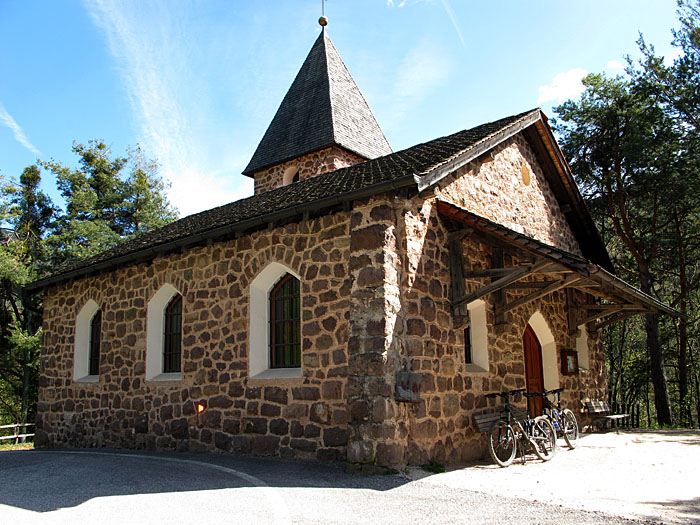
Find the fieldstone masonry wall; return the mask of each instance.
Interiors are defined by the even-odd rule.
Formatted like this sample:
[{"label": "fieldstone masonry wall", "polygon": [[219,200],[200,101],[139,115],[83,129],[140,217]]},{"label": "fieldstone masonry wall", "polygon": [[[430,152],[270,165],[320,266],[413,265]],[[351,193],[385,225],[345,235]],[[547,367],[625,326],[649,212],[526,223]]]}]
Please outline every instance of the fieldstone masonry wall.
[{"label": "fieldstone masonry wall", "polygon": [[[533,237],[575,253],[580,251],[527,144],[517,139],[495,150],[492,163],[465,170],[444,179],[435,190],[435,196],[420,196],[403,202],[396,211],[400,241],[400,319],[395,323],[404,327],[399,338],[401,353],[399,367],[422,375],[421,398],[418,403],[400,403],[397,409],[397,434],[404,458],[391,458],[396,463],[423,464],[432,459],[451,464],[482,457],[486,449],[485,438],[478,432],[472,416],[487,409],[486,393],[525,386],[525,368],[522,338],[526,327],[536,313],[543,317],[556,345],[555,358],[557,372],[561,369],[559,348],[575,348],[575,337],[568,334],[566,292],[559,291],[509,312],[503,325],[496,326],[492,297],[486,297],[489,367],[488,372],[475,372],[467,367],[464,358],[464,330],[469,324],[469,318],[452,314],[450,306],[449,235],[434,207],[435,197],[447,200]],[[591,367],[575,376],[558,376],[559,385],[566,389],[562,402],[580,416],[583,398],[602,398],[605,392],[604,357],[598,333],[588,333],[588,344]],[[490,256],[494,247],[489,241],[469,234],[461,241],[465,265],[471,268],[491,268]],[[533,175],[527,187],[520,180],[521,168],[526,162]],[[467,294],[483,286],[487,281],[477,279],[467,282]],[[506,253],[507,263],[518,264],[517,255]]]},{"label": "fieldstone masonry wall", "polygon": [[[440,184],[440,193],[442,198],[513,230],[572,253],[581,255],[580,248],[568,224],[533,152],[525,139],[518,135],[492,149],[492,162],[480,164],[472,162],[448,178],[450,182]],[[529,183],[523,182],[524,172],[528,173]]]},{"label": "fieldstone masonry wall", "polygon": [[367,160],[338,146],[332,146],[271,167],[254,174],[255,188],[255,195],[280,187],[284,185],[283,177],[285,172],[288,168],[298,168],[299,181],[328,172],[353,165]]},{"label": "fieldstone masonry wall", "polygon": [[400,307],[399,289],[396,221],[391,196],[381,196],[361,202],[356,202],[351,220],[350,269],[354,281],[350,317],[351,332],[348,347],[349,363],[347,396],[350,416],[351,438],[348,448],[348,461],[356,463],[376,463],[382,465],[399,464],[403,459],[400,448],[396,443],[396,404],[393,398],[396,369],[399,351],[395,330]]},{"label": "fieldstone masonry wall", "polygon": [[[448,232],[434,205],[438,196],[540,240],[575,253],[581,252],[527,143],[517,137],[495,149],[492,163],[470,165],[441,181],[433,191],[418,195],[385,194],[355,202],[352,211],[262,231],[234,240],[201,247],[53,288],[45,293],[44,335],[36,438],[38,446],[111,447],[218,451],[326,459],[345,459],[355,463],[383,465],[423,464],[431,459],[453,464],[479,457],[485,453],[485,438],[476,430],[472,415],[488,408],[484,393],[525,386],[522,335],[533,316],[541,316],[556,345],[557,371],[560,347],[575,348],[575,338],[567,332],[566,292],[560,291],[506,313],[506,324],[496,327],[491,298],[486,297],[489,370],[475,373],[464,361],[464,330],[470,319],[452,312]],[[297,379],[258,379],[249,377],[249,315],[250,282],[272,261],[282,263],[301,277],[302,313],[302,376]],[[165,282],[177,287],[184,299],[182,381],[145,381],[146,304]],[[73,382],[75,317],[88,299],[96,300],[103,312],[102,356],[98,383]],[[572,376],[559,376],[559,384],[567,389],[563,401],[579,414],[583,398],[601,398],[605,390],[603,351],[597,333],[588,333],[589,369]],[[489,269],[493,243],[472,234],[460,240],[466,266]],[[421,382],[418,402],[396,401],[396,372],[413,373]],[[335,154],[341,163],[357,161],[331,149],[302,158],[302,179],[329,167],[325,162]],[[256,175],[256,193],[278,186],[286,164]],[[466,282],[467,292],[480,288],[486,281],[477,279]],[[204,414],[194,414],[197,401],[208,404]],[[510,263],[518,264],[517,252],[505,251]],[[524,165],[531,175],[527,185],[522,181]]]},{"label": "fieldstone masonry wall", "polygon": [[[156,259],[152,264],[132,266],[48,290],[44,304],[44,347],[42,355],[36,443],[41,446],[148,448],[188,450],[215,450],[291,457],[344,458],[348,432],[345,395],[351,282],[347,270],[350,243],[348,214],[340,213],[318,219],[263,231],[238,239]],[[272,260],[284,264],[302,277],[303,376],[299,379],[265,380],[248,377],[249,282]],[[163,283],[173,284],[183,296],[183,330],[182,381],[145,381],[146,304]],[[76,315],[88,299],[96,300],[103,312],[101,359],[99,382],[73,382],[74,331]],[[208,408],[199,416],[194,413],[196,402],[204,402]]]}]

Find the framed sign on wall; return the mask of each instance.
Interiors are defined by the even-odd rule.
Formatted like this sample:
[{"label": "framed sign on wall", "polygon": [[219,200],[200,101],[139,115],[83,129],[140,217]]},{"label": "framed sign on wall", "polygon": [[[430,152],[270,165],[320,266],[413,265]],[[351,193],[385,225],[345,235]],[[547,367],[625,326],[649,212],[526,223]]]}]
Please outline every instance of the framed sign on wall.
[{"label": "framed sign on wall", "polygon": [[578,355],[576,351],[571,349],[561,348],[561,359],[562,375],[574,375],[578,374]]}]

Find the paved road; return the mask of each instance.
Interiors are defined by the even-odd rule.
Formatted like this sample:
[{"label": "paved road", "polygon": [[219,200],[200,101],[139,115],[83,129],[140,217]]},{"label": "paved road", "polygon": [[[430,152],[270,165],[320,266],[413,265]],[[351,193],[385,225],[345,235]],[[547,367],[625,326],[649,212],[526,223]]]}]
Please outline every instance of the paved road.
[{"label": "paved road", "polygon": [[619,517],[469,490],[440,482],[440,475],[418,480],[396,475],[365,476],[345,473],[343,466],[235,456],[177,454],[149,454],[97,451],[17,451],[0,453],[0,471],[4,485],[0,495],[0,523],[80,524],[89,522],[130,524],[153,523],[183,524],[210,523],[310,523],[337,524],[368,523],[451,523],[490,524],[517,523],[568,524],[633,523]]}]

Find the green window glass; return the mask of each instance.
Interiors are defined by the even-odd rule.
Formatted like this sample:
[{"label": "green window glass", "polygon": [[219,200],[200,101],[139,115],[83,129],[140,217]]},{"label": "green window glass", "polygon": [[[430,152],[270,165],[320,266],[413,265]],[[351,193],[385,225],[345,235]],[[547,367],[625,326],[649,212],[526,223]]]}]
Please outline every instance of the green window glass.
[{"label": "green window glass", "polygon": [[272,368],[293,368],[301,366],[300,302],[300,281],[290,274],[286,274],[275,285],[270,293],[270,360]]},{"label": "green window glass", "polygon": [[174,296],[166,308],[164,317],[163,373],[169,373],[181,372],[181,348],[182,304],[182,296],[178,294]]},{"label": "green window glass", "polygon": [[100,355],[101,331],[101,311],[98,310],[93,317],[91,321],[90,330],[89,357],[89,375],[99,375]]}]

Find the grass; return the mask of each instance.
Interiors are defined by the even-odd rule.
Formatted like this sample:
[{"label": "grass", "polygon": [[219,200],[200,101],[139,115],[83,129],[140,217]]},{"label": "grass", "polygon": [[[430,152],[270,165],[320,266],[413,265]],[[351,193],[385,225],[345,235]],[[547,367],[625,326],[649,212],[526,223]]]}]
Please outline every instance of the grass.
[{"label": "grass", "polygon": [[444,473],[447,471],[443,465],[435,459],[431,459],[429,463],[422,465],[421,468],[425,471],[430,472],[435,474]]},{"label": "grass", "polygon": [[33,450],[34,446],[33,442],[22,443],[16,444],[5,441],[1,441],[0,444],[0,452],[4,451],[21,450]]}]

